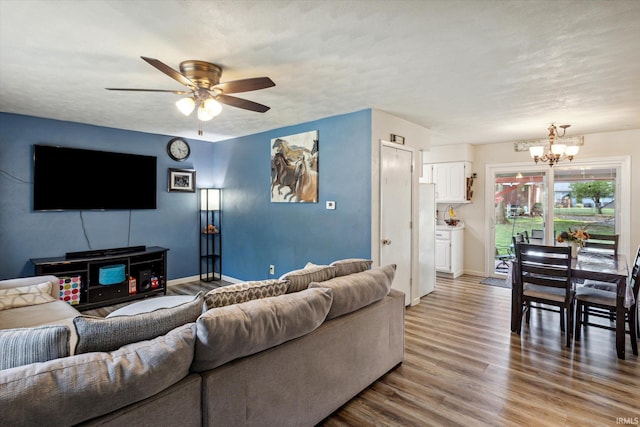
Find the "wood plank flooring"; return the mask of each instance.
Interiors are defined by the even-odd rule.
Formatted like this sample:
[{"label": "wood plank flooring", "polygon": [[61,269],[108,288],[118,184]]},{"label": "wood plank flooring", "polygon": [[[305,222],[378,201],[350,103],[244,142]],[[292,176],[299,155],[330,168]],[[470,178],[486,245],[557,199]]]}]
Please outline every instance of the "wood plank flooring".
[{"label": "wood plank flooring", "polygon": [[640,414],[640,360],[632,354],[629,338],[626,345],[627,361],[617,360],[615,349],[615,334],[610,331],[590,327],[572,349],[567,349],[559,329],[559,314],[533,309],[530,327],[523,326],[522,337],[510,333],[510,289],[479,284],[480,277],[464,276],[451,280],[438,277],[435,291],[422,299],[420,304],[406,309],[405,322],[405,360],[399,367],[384,376],[325,420],[322,426],[485,426],[516,426],[529,425],[568,426],[616,426],[619,418],[629,418],[638,425]]},{"label": "wood plank flooring", "polygon": [[[530,327],[523,326],[522,337],[510,333],[510,289],[479,284],[481,277],[463,276],[453,280],[438,277],[435,291],[422,299],[420,304],[405,310],[405,358],[402,364],[381,378],[322,422],[321,426],[612,426],[622,424],[619,417],[638,425],[640,414],[640,359],[632,354],[628,335],[626,349],[627,361],[618,360],[615,351],[615,333],[597,328],[588,328],[572,349],[567,349],[559,329],[558,314],[533,309]],[[203,287],[211,288],[225,283],[218,282],[195,282],[169,288],[168,294],[194,294]],[[89,311],[85,314],[105,315],[119,306]]]}]

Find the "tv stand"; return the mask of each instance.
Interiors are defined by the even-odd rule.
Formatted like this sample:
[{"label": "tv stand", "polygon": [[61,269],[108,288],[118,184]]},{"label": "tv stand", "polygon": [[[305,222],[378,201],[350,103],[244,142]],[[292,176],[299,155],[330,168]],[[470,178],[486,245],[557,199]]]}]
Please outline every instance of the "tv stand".
[{"label": "tv stand", "polygon": [[[81,286],[80,291],[80,302],[73,306],[80,310],[86,310],[148,297],[152,295],[166,294],[167,248],[157,247],[135,246],[130,247],[66,253],[64,257],[30,259],[35,266],[35,275],[52,275],[62,278],[79,278]],[[124,268],[124,276],[121,281],[115,283],[102,277],[109,268],[114,266],[116,270]]]},{"label": "tv stand", "polygon": [[66,259],[91,258],[96,257],[100,257],[125,254],[144,251],[146,250],[146,246],[142,245],[136,246],[115,248],[92,250],[87,251],[71,252],[67,252],[65,256]]}]

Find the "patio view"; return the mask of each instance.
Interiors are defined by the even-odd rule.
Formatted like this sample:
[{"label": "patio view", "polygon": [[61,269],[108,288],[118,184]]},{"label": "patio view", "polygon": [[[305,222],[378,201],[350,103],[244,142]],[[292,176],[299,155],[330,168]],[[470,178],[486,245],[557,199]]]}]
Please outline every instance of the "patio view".
[{"label": "patio view", "polygon": [[552,227],[554,240],[561,232],[573,229],[582,228],[591,233],[602,234],[615,234],[615,189],[616,169],[605,168],[596,170],[570,169],[554,171],[553,182],[554,206],[546,206],[546,172],[523,174],[521,172],[497,174],[495,182],[495,220],[496,272],[505,272],[507,268],[505,261],[514,255],[512,237],[525,231],[533,244],[552,244],[545,239],[545,227],[548,223]]}]

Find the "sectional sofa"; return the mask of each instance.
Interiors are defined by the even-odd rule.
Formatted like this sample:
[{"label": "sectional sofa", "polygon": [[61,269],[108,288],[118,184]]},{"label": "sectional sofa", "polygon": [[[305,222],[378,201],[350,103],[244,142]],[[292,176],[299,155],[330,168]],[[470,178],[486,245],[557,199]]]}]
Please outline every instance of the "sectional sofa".
[{"label": "sectional sofa", "polygon": [[[390,288],[395,272],[395,265],[371,268],[369,260],[351,259],[322,266],[312,265],[286,274],[277,280],[241,283],[216,289],[176,305],[147,312],[119,315],[117,311],[104,319],[81,315],[66,303],[44,297],[46,301],[0,310],[0,349],[5,369],[0,370],[0,413],[6,425],[57,425],[310,426],[316,425],[387,372],[402,362],[404,354],[404,294]],[[0,306],[3,294],[15,289],[38,285],[54,294],[44,283],[57,284],[56,277],[39,277],[0,282]],[[42,312],[50,309],[61,315],[46,315]]]}]

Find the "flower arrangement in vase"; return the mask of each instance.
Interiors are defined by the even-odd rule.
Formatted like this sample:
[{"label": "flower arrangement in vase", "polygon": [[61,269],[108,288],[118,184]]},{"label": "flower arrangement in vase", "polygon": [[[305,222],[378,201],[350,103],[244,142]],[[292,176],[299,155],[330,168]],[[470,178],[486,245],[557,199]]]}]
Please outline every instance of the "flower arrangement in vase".
[{"label": "flower arrangement in vase", "polygon": [[568,246],[571,246],[571,256],[576,259],[577,255],[584,246],[585,241],[589,239],[589,235],[586,231],[586,227],[584,228],[578,228],[574,230],[568,227],[568,231],[564,231],[559,234],[556,240],[561,243],[566,242]]}]

